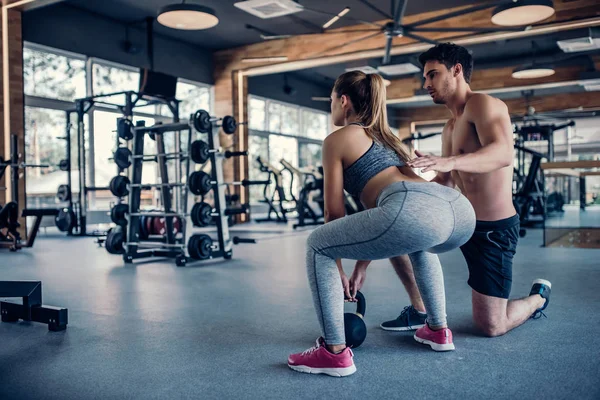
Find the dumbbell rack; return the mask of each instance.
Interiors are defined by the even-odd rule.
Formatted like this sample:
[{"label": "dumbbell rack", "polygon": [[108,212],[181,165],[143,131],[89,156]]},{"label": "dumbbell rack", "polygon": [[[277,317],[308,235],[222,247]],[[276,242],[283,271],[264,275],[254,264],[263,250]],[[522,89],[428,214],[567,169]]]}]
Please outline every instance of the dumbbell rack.
[{"label": "dumbbell rack", "polygon": [[[182,131],[187,131],[188,149],[191,142],[192,128],[189,123],[158,124],[147,128],[141,120],[136,126],[131,128],[133,136],[131,162],[129,173],[128,218],[123,246],[124,251],[123,258],[126,263],[130,263],[135,259],[150,257],[169,257],[176,258],[177,265],[182,265],[186,263],[185,244],[187,223],[182,221],[187,212],[187,188],[185,184],[178,182],[171,183],[168,176],[167,159],[174,159],[177,163],[176,169],[180,168],[181,164],[185,164],[185,175],[189,174],[189,157],[181,151],[181,145],[180,140]],[[156,143],[158,170],[161,183],[151,184],[142,184],[142,174],[144,162],[149,156],[144,154],[144,139],[147,134],[152,136]],[[165,217],[165,236],[159,241],[144,238],[140,231],[140,220],[142,216]],[[156,212],[144,212],[140,210],[142,190],[148,188],[160,188],[163,210]],[[166,153],[164,134],[170,132],[176,133],[175,152],[171,154]],[[174,230],[174,217],[180,217],[182,238],[177,238]],[[172,188],[177,189],[174,197]],[[175,197],[175,206],[172,204]]]}]

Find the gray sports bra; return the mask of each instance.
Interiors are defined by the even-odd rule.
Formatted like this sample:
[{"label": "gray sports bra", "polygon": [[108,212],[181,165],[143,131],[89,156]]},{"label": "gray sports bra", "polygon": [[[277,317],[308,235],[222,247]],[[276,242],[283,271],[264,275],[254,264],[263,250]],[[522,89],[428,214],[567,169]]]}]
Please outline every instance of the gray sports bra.
[{"label": "gray sports bra", "polygon": [[[344,170],[344,189],[352,195],[359,196],[362,191],[369,180],[383,170],[391,166],[401,167],[405,165],[394,150],[389,148],[382,144],[373,141],[371,147],[358,159],[352,164]],[[360,123],[353,123],[349,124],[363,126]]]}]

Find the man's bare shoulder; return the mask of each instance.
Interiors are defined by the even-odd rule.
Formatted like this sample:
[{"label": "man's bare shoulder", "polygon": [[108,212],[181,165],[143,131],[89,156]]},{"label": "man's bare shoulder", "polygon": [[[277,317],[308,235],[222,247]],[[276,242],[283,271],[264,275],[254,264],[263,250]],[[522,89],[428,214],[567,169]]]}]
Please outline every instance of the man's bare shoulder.
[{"label": "man's bare shoulder", "polygon": [[489,116],[503,114],[508,114],[508,108],[504,102],[499,99],[484,93],[473,93],[466,102],[464,112],[470,120],[475,117],[486,115]]}]

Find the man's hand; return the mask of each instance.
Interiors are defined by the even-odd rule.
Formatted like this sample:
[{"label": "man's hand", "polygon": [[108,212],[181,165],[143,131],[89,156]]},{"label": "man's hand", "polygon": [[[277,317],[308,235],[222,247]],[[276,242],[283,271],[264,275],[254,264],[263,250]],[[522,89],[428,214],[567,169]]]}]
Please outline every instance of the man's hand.
[{"label": "man's hand", "polygon": [[418,157],[408,162],[408,166],[412,168],[422,168],[422,172],[432,171],[443,172],[450,172],[455,168],[456,160],[454,157],[440,157],[432,155],[425,155],[418,151],[414,151]]}]

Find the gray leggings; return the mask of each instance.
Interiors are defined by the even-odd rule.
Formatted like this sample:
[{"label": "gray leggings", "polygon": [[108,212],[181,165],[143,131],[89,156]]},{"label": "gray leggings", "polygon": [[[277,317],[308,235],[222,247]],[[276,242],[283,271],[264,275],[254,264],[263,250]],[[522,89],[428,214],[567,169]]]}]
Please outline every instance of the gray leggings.
[{"label": "gray leggings", "polygon": [[445,295],[442,269],[438,256],[431,253],[442,253],[463,245],[472,236],[475,226],[475,213],[469,201],[456,190],[434,183],[396,182],[383,189],[377,200],[377,207],[332,221],[314,230],[307,240],[307,270],[314,303],[325,342],[330,345],[345,344],[343,313],[344,309],[344,294],[335,259],[372,260],[382,259],[408,254],[413,265],[415,279],[427,311],[429,324],[435,326],[446,324]]}]

